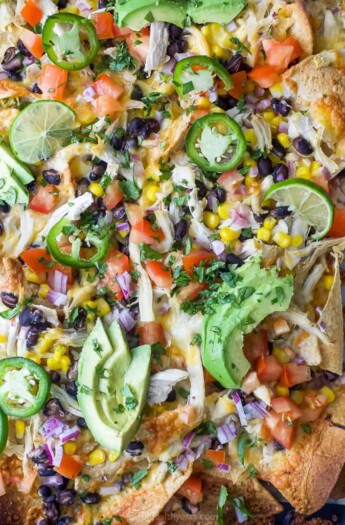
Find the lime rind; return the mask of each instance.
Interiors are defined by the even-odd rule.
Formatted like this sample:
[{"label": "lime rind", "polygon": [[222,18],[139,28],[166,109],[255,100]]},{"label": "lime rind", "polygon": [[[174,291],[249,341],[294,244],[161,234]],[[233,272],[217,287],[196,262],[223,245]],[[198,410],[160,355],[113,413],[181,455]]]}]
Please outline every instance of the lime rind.
[{"label": "lime rind", "polygon": [[64,142],[71,134],[75,118],[75,113],[71,108],[62,102],[46,100],[34,102],[25,108],[14,120],[10,129],[9,138],[11,147],[18,159],[28,164],[33,164],[51,157],[62,146]]},{"label": "lime rind", "polygon": [[282,205],[290,207],[292,211],[300,217],[309,225],[315,228],[316,232],[312,237],[316,239],[320,239],[325,236],[332,226],[334,218],[334,206],[332,200],[324,189],[318,185],[305,179],[293,178],[274,184],[266,193],[263,199],[272,199]]}]

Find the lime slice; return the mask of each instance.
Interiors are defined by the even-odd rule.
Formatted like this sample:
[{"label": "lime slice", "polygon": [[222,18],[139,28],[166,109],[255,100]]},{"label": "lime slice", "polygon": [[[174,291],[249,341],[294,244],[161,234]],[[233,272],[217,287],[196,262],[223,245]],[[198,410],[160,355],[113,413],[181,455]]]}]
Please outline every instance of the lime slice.
[{"label": "lime slice", "polygon": [[325,190],[318,185],[305,179],[293,178],[285,181],[274,184],[265,194],[264,199],[273,199],[280,205],[287,206],[297,215],[303,219],[310,226],[314,228],[316,232],[312,237],[318,239],[324,237],[330,229],[332,225],[334,217],[334,206],[329,196]]},{"label": "lime slice", "polygon": [[11,148],[17,157],[25,163],[32,164],[42,160],[46,160],[62,147],[64,141],[70,137],[75,118],[75,114],[73,110],[63,103],[51,100],[33,102],[22,110],[12,123],[9,136]]}]

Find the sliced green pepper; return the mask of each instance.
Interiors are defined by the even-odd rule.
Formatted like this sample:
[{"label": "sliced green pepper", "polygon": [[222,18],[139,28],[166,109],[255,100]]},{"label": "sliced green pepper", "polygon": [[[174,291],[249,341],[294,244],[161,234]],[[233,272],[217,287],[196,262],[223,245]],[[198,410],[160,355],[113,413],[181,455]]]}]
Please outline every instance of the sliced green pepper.
[{"label": "sliced green pepper", "polygon": [[214,113],[205,116],[195,121],[188,132],[186,139],[186,151],[191,160],[201,168],[206,171],[215,172],[219,173],[230,170],[237,166],[242,160],[247,147],[246,139],[239,125],[232,119],[226,115],[221,113]]},{"label": "sliced green pepper", "polygon": [[[0,407],[6,415],[21,418],[28,418],[39,412],[47,400],[50,390],[51,382],[49,374],[39,365],[33,361],[22,357],[13,357],[0,360]],[[3,419],[0,424],[3,425]]]},{"label": "sliced green pepper", "polygon": [[4,412],[0,410],[0,454],[5,448],[7,443],[9,431],[8,420],[7,416]]},{"label": "sliced green pepper", "polygon": [[[104,229],[104,233],[91,231],[79,230],[67,217],[63,217],[57,224],[52,227],[47,236],[47,244],[49,252],[54,259],[65,266],[69,266],[75,268],[90,268],[96,265],[96,263],[104,259],[106,256],[109,249],[109,232],[107,228]],[[81,241],[77,236],[72,242],[71,247],[71,253],[67,253],[61,250],[59,243],[59,238],[62,234],[66,235],[73,231],[85,234],[85,242],[89,245],[93,246],[98,250],[88,260],[80,256]]]},{"label": "sliced green pepper", "polygon": [[190,91],[201,92],[206,92],[213,88],[215,77],[219,78],[224,84],[224,88],[227,92],[234,86],[232,78],[226,68],[216,61],[206,56],[192,56],[179,61],[176,65],[173,76],[173,80],[177,93],[181,96],[186,96]]},{"label": "sliced green pepper", "polygon": [[62,69],[69,70],[79,70],[87,66],[93,61],[99,50],[99,43],[96,31],[92,21],[78,15],[67,13],[57,13],[47,18],[43,28],[42,37],[42,41],[43,47],[51,61]]}]

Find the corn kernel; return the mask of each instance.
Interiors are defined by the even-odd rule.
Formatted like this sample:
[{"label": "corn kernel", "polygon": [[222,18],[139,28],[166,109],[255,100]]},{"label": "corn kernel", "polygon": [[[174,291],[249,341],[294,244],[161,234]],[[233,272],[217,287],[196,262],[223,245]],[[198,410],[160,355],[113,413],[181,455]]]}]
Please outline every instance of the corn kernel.
[{"label": "corn kernel", "polygon": [[248,188],[250,188],[255,181],[256,183],[256,178],[254,177],[249,176],[251,175],[246,175],[245,178],[245,186]]},{"label": "corn kernel", "polygon": [[76,7],[67,7],[62,9],[61,8],[60,12],[76,14],[79,14],[79,9]]},{"label": "corn kernel", "polygon": [[287,134],[285,133],[278,133],[277,138],[277,139],[281,145],[285,148],[287,148],[291,146],[291,143],[289,138]]},{"label": "corn kernel", "polygon": [[321,164],[320,163],[316,161],[312,161],[310,168],[312,174],[316,174],[314,173],[316,172],[321,168]]},{"label": "corn kernel", "polygon": [[211,104],[208,98],[206,97],[200,97],[195,101],[195,105],[199,107],[198,108],[206,109],[210,108]]},{"label": "corn kernel", "polygon": [[275,389],[278,396],[287,397],[289,396],[289,388],[279,384],[277,385],[276,385]]},{"label": "corn kernel", "polygon": [[63,446],[64,451],[66,455],[72,455],[76,453],[77,449],[77,443],[74,441],[67,441]]},{"label": "corn kernel", "polygon": [[257,234],[257,239],[262,241],[267,242],[269,241],[271,235],[271,231],[270,230],[263,227],[262,227],[258,229]]},{"label": "corn kernel", "polygon": [[17,420],[15,423],[15,434],[17,439],[21,439],[24,437],[25,431],[26,425],[25,427],[25,422],[21,420]]},{"label": "corn kernel", "polygon": [[273,240],[278,246],[284,249],[288,248],[290,246],[291,242],[291,236],[281,231],[278,232],[274,234]]},{"label": "corn kernel", "polygon": [[253,129],[248,129],[244,131],[244,133],[246,140],[250,146],[255,146],[257,141],[255,133]]},{"label": "corn kernel", "polygon": [[68,355],[63,355],[61,358],[61,369],[64,373],[68,373],[67,372],[71,364],[71,360]]},{"label": "corn kernel", "polygon": [[303,402],[304,396],[303,392],[298,390],[292,390],[290,396],[293,401],[297,404],[301,404]]},{"label": "corn kernel", "polygon": [[246,166],[253,167],[254,169],[257,165],[256,161],[253,159],[249,158],[245,160],[243,164]]},{"label": "corn kernel", "polygon": [[56,371],[60,369],[60,362],[55,359],[55,357],[49,357],[47,360],[47,366],[50,370],[54,370]]},{"label": "corn kernel", "polygon": [[334,282],[334,276],[330,275],[326,275],[322,277],[322,282],[326,290],[331,290],[332,287]]},{"label": "corn kernel", "polygon": [[263,223],[263,227],[269,230],[272,230],[274,226],[275,226],[277,222],[275,218],[269,216],[268,218],[267,216]]},{"label": "corn kernel", "polygon": [[285,353],[284,349],[277,347],[275,347],[272,352],[273,355],[277,358],[279,362],[283,364],[287,364],[290,360],[290,358],[286,352]]},{"label": "corn kernel", "polygon": [[281,159],[272,153],[271,152],[268,156],[268,157],[271,161],[273,165],[274,166],[279,163],[281,163]]},{"label": "corn kernel", "polygon": [[284,120],[282,116],[277,116],[273,118],[270,124],[273,127],[278,128],[281,122]]},{"label": "corn kernel", "polygon": [[301,166],[297,168],[296,173],[297,177],[299,178],[303,178],[307,179],[311,178],[310,167],[308,166]]},{"label": "corn kernel", "polygon": [[207,39],[211,39],[213,35],[212,36],[212,31],[211,24],[207,24],[201,28],[201,31],[203,34]]},{"label": "corn kernel", "polygon": [[126,238],[128,236],[129,232],[125,230],[120,230],[122,231],[118,231],[118,233],[122,238]]},{"label": "corn kernel", "polygon": [[62,356],[67,352],[67,347],[63,345],[59,345],[55,348],[54,353],[54,357],[56,360],[57,361],[61,361]]},{"label": "corn kernel", "polygon": [[155,165],[148,165],[145,170],[145,174],[147,179],[151,179],[155,181],[159,181],[160,179],[160,172],[159,168]]},{"label": "corn kernel", "polygon": [[7,342],[7,338],[4,334],[0,333],[0,343],[5,343]]},{"label": "corn kernel", "polygon": [[325,386],[321,388],[320,392],[326,396],[328,404],[333,402],[335,399],[335,394],[333,390],[327,386]]},{"label": "corn kernel", "polygon": [[229,54],[228,51],[223,48],[217,44],[216,44],[212,46],[212,49],[213,53],[217,58],[224,59],[228,58]]},{"label": "corn kernel", "polygon": [[156,202],[157,198],[157,193],[161,192],[160,191],[160,187],[157,185],[152,185],[154,184],[147,186],[146,191],[146,195],[148,199],[152,202]]},{"label": "corn kernel", "polygon": [[229,218],[231,207],[230,203],[224,202],[225,203],[220,204],[217,209],[218,214],[221,219],[225,220]]},{"label": "corn kernel", "polygon": [[273,97],[277,97],[279,98],[283,93],[283,89],[281,81],[271,86],[269,89],[270,92]]},{"label": "corn kernel", "polygon": [[301,246],[303,242],[303,238],[302,235],[298,234],[294,236],[293,236],[291,240],[291,244],[293,247],[297,247]]},{"label": "corn kernel", "polygon": [[100,449],[96,449],[90,453],[88,457],[89,463],[92,466],[98,465],[104,463],[106,459],[106,455],[104,451]]},{"label": "corn kernel", "polygon": [[219,232],[221,238],[223,242],[229,242],[237,240],[240,236],[241,234],[241,230],[234,230],[229,227],[225,226],[226,227],[221,228]]},{"label": "corn kernel", "polygon": [[98,315],[102,317],[110,313],[111,309],[109,305],[105,299],[101,298],[96,301],[97,311]]},{"label": "corn kernel", "polygon": [[120,453],[115,451],[111,451],[110,453],[109,451],[108,458],[110,462],[114,462],[119,458],[120,454]]},{"label": "corn kernel", "polygon": [[244,93],[246,94],[250,93],[254,91],[255,87],[254,83],[250,80],[248,80],[247,79],[246,84],[243,88]]},{"label": "corn kernel", "polygon": [[104,191],[103,187],[99,184],[95,182],[89,185],[89,191],[94,195],[98,197],[102,197],[104,195]]},{"label": "corn kernel", "polygon": [[46,298],[50,290],[50,289],[49,285],[45,284],[41,284],[41,285],[39,289],[38,294],[41,298]]},{"label": "corn kernel", "polygon": [[211,229],[215,229],[219,225],[220,219],[218,215],[209,211],[205,211],[203,215],[203,219],[206,226]]},{"label": "corn kernel", "polygon": [[37,284],[41,284],[42,282],[38,275],[30,268],[25,268],[24,271],[24,275],[27,281],[33,283]]},{"label": "corn kernel", "polygon": [[273,111],[265,111],[263,114],[264,119],[268,122],[271,122],[275,117],[275,115]]},{"label": "corn kernel", "polygon": [[26,358],[31,360],[38,364],[42,363],[41,362],[41,358],[35,353],[31,352],[27,352],[25,355]]}]

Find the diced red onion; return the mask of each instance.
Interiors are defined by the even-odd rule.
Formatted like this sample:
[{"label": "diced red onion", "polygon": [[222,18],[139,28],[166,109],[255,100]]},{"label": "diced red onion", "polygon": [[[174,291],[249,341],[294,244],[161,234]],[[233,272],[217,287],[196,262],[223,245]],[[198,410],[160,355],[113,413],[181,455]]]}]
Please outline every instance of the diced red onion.
[{"label": "diced red onion", "polygon": [[288,133],[288,127],[289,127],[287,122],[282,121],[282,123],[281,121],[278,127],[278,132],[281,133]]},{"label": "diced red onion", "polygon": [[230,466],[229,464],[221,463],[217,463],[217,467],[220,471],[225,472],[229,472],[230,470]]},{"label": "diced red onion", "polygon": [[243,426],[247,426],[247,421],[243,406],[239,395],[237,392],[233,392],[232,397],[236,407],[237,412],[239,417],[240,423]]},{"label": "diced red onion", "polygon": [[249,215],[249,208],[247,211],[247,208],[241,205],[237,208],[233,208],[230,212],[230,217],[232,220],[231,228],[237,230],[249,227],[250,226]]},{"label": "diced red onion", "polygon": [[164,64],[161,68],[160,72],[164,74],[169,75],[173,74],[177,60],[175,58],[171,57],[169,61]]},{"label": "diced red onion", "polygon": [[249,94],[245,96],[245,102],[248,104],[253,104],[253,105],[257,103],[258,101],[257,97],[253,96],[255,95]]},{"label": "diced red onion", "polygon": [[50,466],[51,465],[53,464],[54,456],[54,452],[52,446],[52,438],[51,438],[47,440],[47,441],[44,445],[44,449],[47,454]]},{"label": "diced red onion", "polygon": [[63,306],[67,303],[68,298],[67,295],[58,292],[54,290],[49,290],[48,294],[47,295],[47,299],[53,304],[58,307]]},{"label": "diced red onion", "polygon": [[101,496],[105,496],[112,495],[119,493],[121,491],[123,484],[122,482],[117,483],[116,481],[115,484],[111,486],[102,487],[99,489],[99,493]]},{"label": "diced red onion", "polygon": [[324,176],[326,180],[326,181],[330,181],[332,179],[332,175],[327,168],[323,166],[320,170],[320,174]]},{"label": "diced red onion", "polygon": [[116,274],[116,279],[121,289],[124,296],[124,299],[128,299],[131,293],[131,276],[129,272],[126,271],[122,274]]},{"label": "diced red onion", "polygon": [[53,271],[49,273],[47,281],[50,287],[57,292],[62,294],[66,294],[67,290],[67,284],[68,278],[67,274],[64,273],[58,270],[53,270]]},{"label": "diced red onion", "polygon": [[75,439],[79,434],[80,432],[79,426],[75,425],[70,428],[69,428],[61,434],[60,435],[59,437],[62,443],[66,443],[67,441]]},{"label": "diced red onion", "polygon": [[265,92],[265,89],[264,88],[256,87],[254,90],[254,92],[257,97],[261,97],[264,96]]},{"label": "diced red onion", "polygon": [[323,311],[323,308],[321,306],[317,306],[316,309],[315,309],[319,316],[321,316]]},{"label": "diced red onion", "polygon": [[130,229],[129,223],[127,221],[122,223],[121,223],[117,225],[117,230],[120,231],[129,231]]},{"label": "diced red onion", "polygon": [[288,159],[287,164],[289,175],[290,177],[294,177],[296,173],[296,167],[294,162],[289,160]]},{"label": "diced red onion", "polygon": [[196,452],[195,459],[197,459],[211,446],[212,442],[212,437],[210,436],[202,436],[199,441],[199,445]]},{"label": "diced red onion", "polygon": [[127,332],[129,332],[133,329],[135,325],[135,321],[127,309],[123,309],[118,315],[118,320],[120,323],[123,329]]},{"label": "diced red onion", "polygon": [[47,419],[41,427],[40,426],[39,432],[42,436],[46,438],[53,437],[58,437],[64,432],[65,432],[68,428],[67,424],[52,416]]},{"label": "diced red onion", "polygon": [[211,242],[211,246],[213,251],[217,257],[218,257],[224,254],[225,252],[225,246],[223,242],[219,240],[216,240]]},{"label": "diced red onion", "polygon": [[211,103],[213,103],[217,100],[218,96],[218,95],[215,89],[213,88],[209,90],[209,99]]},{"label": "diced red onion", "polygon": [[208,197],[207,202],[208,202],[208,206],[213,213],[214,213],[217,211],[218,205],[218,201],[216,195],[212,192],[211,192]]},{"label": "diced red onion", "polygon": [[246,404],[244,407],[244,412],[245,414],[248,419],[264,419],[268,414],[269,413],[263,405],[263,404],[260,403],[256,401]]},{"label": "diced red onion", "polygon": [[292,362],[297,364],[299,365],[303,365],[305,364],[305,360],[302,358],[297,356],[292,359]]},{"label": "diced red onion", "polygon": [[83,96],[87,102],[91,102],[95,96],[96,94],[95,90],[94,89],[92,86],[88,86],[83,92]]},{"label": "diced red onion", "polygon": [[191,449],[187,449],[185,452],[185,455],[189,461],[194,461],[195,459],[195,454]]},{"label": "diced red onion", "polygon": [[4,80],[8,78],[8,74],[4,71],[3,71],[1,72],[0,73],[0,81]]},{"label": "diced red onion", "polygon": [[182,445],[184,449],[186,449],[190,448],[192,441],[195,435],[195,432],[193,431],[191,431],[184,437]]},{"label": "diced red onion", "polygon": [[177,62],[178,62],[184,59],[184,58],[188,58],[195,55],[193,54],[195,53],[187,52],[185,53],[175,53],[174,57]]},{"label": "diced red onion", "polygon": [[244,500],[242,496],[234,498],[234,507],[237,519],[237,520],[239,523],[243,523],[247,521],[248,520],[248,516],[245,514],[241,512],[241,510],[237,507],[244,505]]},{"label": "diced red onion", "polygon": [[259,172],[257,167],[251,167],[249,173],[249,174],[251,177],[255,177],[258,176]]},{"label": "diced red onion", "polygon": [[256,104],[255,109],[258,111],[263,111],[267,109],[271,104],[271,100],[269,99],[262,99]]},{"label": "diced red onion", "polygon": [[53,458],[53,462],[52,462],[54,466],[58,467],[62,464],[61,463],[63,456],[63,447],[61,444],[57,443],[55,446],[55,453]]},{"label": "diced red onion", "polygon": [[233,422],[223,424],[223,425],[217,428],[217,438],[219,442],[223,445],[227,443],[235,438],[237,434],[236,424],[232,421]]},{"label": "diced red onion", "polygon": [[160,315],[164,315],[171,310],[171,306],[167,303],[164,304],[159,307],[159,311]]},{"label": "diced red onion", "polygon": [[235,21],[233,20],[229,22],[226,26],[226,30],[231,33],[232,32],[233,32],[237,29],[237,25]]},{"label": "diced red onion", "polygon": [[54,476],[50,476],[44,477],[44,484],[49,486],[52,487],[57,487],[61,485],[63,485],[64,481],[62,476],[58,475],[52,475]]},{"label": "diced red onion", "polygon": [[189,465],[189,461],[187,457],[182,452],[177,458],[175,462],[179,469],[183,471],[185,471],[187,470]]},{"label": "diced red onion", "polygon": [[325,333],[326,331],[326,327],[327,329],[326,323],[323,321],[322,320],[319,324],[319,329],[320,327],[321,332]]}]

